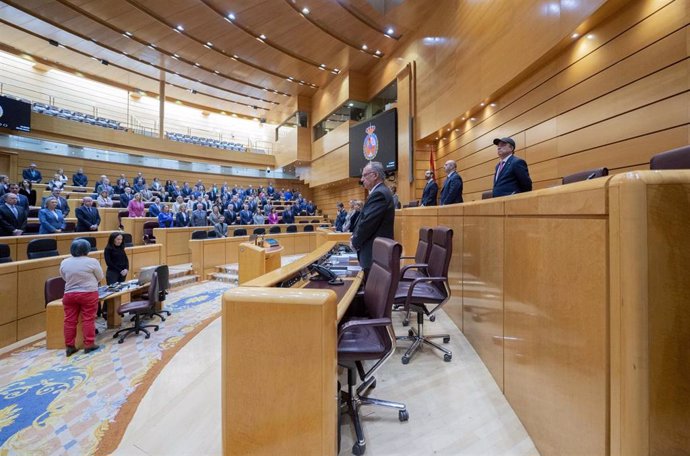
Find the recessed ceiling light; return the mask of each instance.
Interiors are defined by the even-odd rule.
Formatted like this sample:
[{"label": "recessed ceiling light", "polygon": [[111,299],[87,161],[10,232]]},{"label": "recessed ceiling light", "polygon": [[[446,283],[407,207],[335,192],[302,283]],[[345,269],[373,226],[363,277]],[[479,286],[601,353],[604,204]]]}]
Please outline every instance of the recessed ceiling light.
[{"label": "recessed ceiling light", "polygon": [[484,101],[483,103],[482,101],[480,104],[481,107],[484,107],[485,105]]},{"label": "recessed ceiling light", "polygon": [[237,55],[233,54],[232,59],[233,59],[237,60],[239,57]]},{"label": "recessed ceiling light", "polygon": [[394,33],[394,29],[391,27],[390,27],[386,30],[386,34],[389,35],[393,35]]},{"label": "recessed ceiling light", "polygon": [[438,140],[439,138],[440,137],[435,137],[435,140]]},{"label": "recessed ceiling light", "polygon": [[216,74],[220,74],[221,73],[217,70],[214,70],[215,75]]},{"label": "recessed ceiling light", "polygon": [[580,35],[577,33],[573,33],[571,36],[572,39],[577,39]]},{"label": "recessed ceiling light", "polygon": [[376,50],[375,53],[376,55],[380,55],[381,53],[381,51],[380,50]]},{"label": "recessed ceiling light", "polygon": [[196,62],[195,61],[194,66],[199,67],[200,65],[200,64]]},{"label": "recessed ceiling light", "polygon": [[267,35],[261,34],[260,33],[259,38],[263,39],[261,40],[266,40],[267,37],[265,36]]},{"label": "recessed ceiling light", "polygon": [[231,20],[235,20],[236,18],[236,17],[233,13],[229,13],[227,17],[227,18]]},{"label": "recessed ceiling light", "polygon": [[306,15],[310,13],[310,12],[309,8],[305,7],[302,9],[302,13]]},{"label": "recessed ceiling light", "polygon": [[182,25],[178,25],[176,28],[176,30],[181,31],[179,32],[184,31],[184,27]]},{"label": "recessed ceiling light", "polygon": [[447,130],[445,131],[450,132],[451,130],[451,128],[447,128]]},{"label": "recessed ceiling light", "polygon": [[476,121],[476,118],[472,117],[468,120],[472,121]]},{"label": "recessed ceiling light", "polygon": [[365,44],[363,44],[362,47],[363,50],[367,50],[368,48],[369,47]]},{"label": "recessed ceiling light", "polygon": [[490,103],[489,107],[490,106],[491,107],[495,107],[498,105],[495,103]]},{"label": "recessed ceiling light", "polygon": [[587,38],[591,40],[595,38],[596,37],[592,34],[588,34],[587,37]]},{"label": "recessed ceiling light", "polygon": [[211,47],[214,45],[210,42],[208,42],[207,41],[206,46]]},{"label": "recessed ceiling light", "polygon": [[354,107],[354,103],[348,103],[348,107]]},{"label": "recessed ceiling light", "polygon": [[125,35],[130,37],[134,35],[130,32],[126,31],[125,34]]}]

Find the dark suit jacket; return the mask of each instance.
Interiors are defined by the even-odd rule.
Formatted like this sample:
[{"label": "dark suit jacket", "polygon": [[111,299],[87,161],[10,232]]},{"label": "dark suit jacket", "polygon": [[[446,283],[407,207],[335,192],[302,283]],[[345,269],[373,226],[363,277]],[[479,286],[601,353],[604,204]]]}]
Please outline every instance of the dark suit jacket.
[{"label": "dark suit jacket", "polygon": [[496,166],[494,176],[493,197],[497,197],[509,195],[516,193],[526,192],[532,190],[532,183],[526,162],[521,158],[511,155],[496,179],[496,175],[500,162]]},{"label": "dark suit jacket", "polygon": [[100,225],[100,216],[96,207],[87,208],[86,206],[82,206],[75,209],[75,214],[77,218],[77,222],[76,231],[82,232],[87,231],[91,231],[90,228],[93,225]]},{"label": "dark suit jacket", "polygon": [[356,226],[357,223],[361,214],[361,211],[355,211],[352,215],[350,219],[349,231],[354,233]]},{"label": "dark suit jacket", "polygon": [[88,185],[88,177],[84,174],[75,173],[72,178],[74,186],[82,186],[84,187]]},{"label": "dark suit jacket", "polygon": [[356,222],[351,241],[353,246],[358,253],[359,262],[361,267],[368,270],[372,264],[372,252],[373,242],[376,237],[382,237],[393,239],[394,235],[394,224],[395,210],[392,192],[383,184],[379,184],[369,195]]},{"label": "dark suit jacket", "polygon": [[185,227],[190,226],[190,218],[188,214],[186,212],[183,216],[183,212],[178,212],[175,217],[175,226],[178,227]]},{"label": "dark suit jacket", "polygon": [[441,191],[440,201],[440,205],[445,205],[463,202],[462,194],[463,188],[463,183],[461,177],[457,172],[453,172],[451,176],[446,180]]},{"label": "dark suit jacket", "polygon": [[285,224],[294,224],[295,221],[294,214],[292,211],[292,209],[288,210],[286,209],[282,214],[282,223]]},{"label": "dark suit jacket", "polygon": [[335,227],[336,231],[341,232],[343,231],[343,226],[345,222],[347,214],[348,213],[344,210],[340,211],[338,211],[335,222]]},{"label": "dark suit jacket", "polygon": [[123,192],[120,196],[120,207],[123,208],[127,208],[128,205],[131,200],[134,199],[134,193],[131,193],[128,197],[127,193]]},{"label": "dark suit jacket", "polygon": [[155,204],[151,204],[148,208],[148,211],[151,217],[156,217],[161,213],[161,209],[160,206],[154,203]]},{"label": "dark suit jacket", "polygon": [[40,183],[42,180],[42,175],[40,171],[38,169],[34,170],[33,175],[31,170],[32,169],[28,168],[22,171],[22,175],[23,179],[30,180],[28,181]]},{"label": "dark suit jacket", "polygon": [[242,209],[239,214],[240,218],[240,224],[245,225],[249,225],[253,223],[253,214],[251,211]]},{"label": "dark suit jacket", "polygon": [[14,230],[18,229],[23,231],[26,227],[27,219],[27,213],[20,205],[15,205],[17,209],[17,219],[7,205],[3,204],[0,207],[0,236],[13,236]]},{"label": "dark suit jacket", "polygon": [[433,206],[437,205],[437,201],[438,185],[433,179],[431,182],[427,182],[424,188],[422,197],[421,201],[421,205],[426,206]]}]

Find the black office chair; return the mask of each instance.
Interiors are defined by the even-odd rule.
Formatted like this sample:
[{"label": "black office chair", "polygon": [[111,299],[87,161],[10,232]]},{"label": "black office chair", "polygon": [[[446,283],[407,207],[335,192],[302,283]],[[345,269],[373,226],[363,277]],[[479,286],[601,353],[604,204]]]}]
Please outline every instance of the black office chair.
[{"label": "black office chair", "polygon": [[40,208],[29,208],[27,215],[27,218],[38,218],[38,214],[40,210]]},{"label": "black office chair", "polygon": [[153,328],[155,332],[159,330],[159,325],[142,325],[142,317],[150,314],[155,311],[155,303],[158,298],[158,278],[155,272],[152,275],[147,294],[147,299],[134,301],[121,305],[117,311],[122,317],[126,314],[132,314],[134,317],[134,324],[132,327],[121,329],[113,334],[113,338],[119,338],[118,343],[123,343],[126,337],[133,333],[137,335],[142,331],[145,335],[146,339],[150,338],[150,332],[145,328]]},{"label": "black office chair", "polygon": [[258,235],[264,235],[266,231],[265,228],[257,228],[253,230],[253,234]]},{"label": "black office chair", "polygon": [[59,253],[57,249],[57,241],[54,239],[34,239],[29,242],[27,246],[27,259],[35,259],[48,257],[59,256]]},{"label": "black office chair", "polygon": [[8,244],[0,244],[0,264],[3,263],[8,263],[13,261],[11,257],[11,252]]},{"label": "black office chair", "polygon": [[22,235],[31,235],[38,234],[40,230],[40,223],[38,222],[27,222],[26,226],[23,232],[22,231]]},{"label": "black office chair", "polygon": [[[158,294],[156,301],[163,303],[166,299],[170,287],[169,280],[169,269],[168,265],[158,265],[155,270],[154,273],[157,278],[158,282],[157,286]],[[154,305],[149,313],[149,317],[158,316],[162,322],[166,320],[163,314],[170,316],[171,312],[168,310],[162,308],[157,312]],[[148,290],[140,296],[142,300],[147,300],[149,291]],[[153,281],[153,274],[152,279]]]},{"label": "black office chair", "polygon": [[200,240],[207,239],[208,237],[208,232],[204,230],[199,230],[192,232],[192,234],[191,239],[196,240]]},{"label": "black office chair", "polygon": [[241,236],[246,236],[247,234],[247,230],[242,228],[240,229],[236,229],[234,230],[233,235],[234,237]]},{"label": "black office chair", "polygon": [[[91,252],[96,251],[97,251],[97,242],[95,238],[90,236],[82,236],[84,237],[75,238],[75,240],[80,239],[82,239],[88,241],[91,247],[90,250]],[[124,243],[124,239],[123,237],[123,241]]]},{"label": "black office chair", "polygon": [[122,234],[121,232],[123,239],[123,243],[124,247],[134,247],[132,235],[129,233],[127,233],[123,232]]},{"label": "black office chair", "polygon": [[655,155],[650,160],[650,170],[686,169],[690,169],[690,146],[684,146],[679,148],[678,148]]},{"label": "black office chair", "polygon": [[[400,244],[390,239],[379,237],[374,240],[372,253],[373,261],[361,298],[352,303],[351,307],[356,310],[351,314],[345,315],[348,319],[340,327],[338,333],[338,364],[346,368],[348,375],[348,390],[342,397],[348,405],[348,412],[351,417],[355,429],[356,439],[352,452],[356,455],[364,454],[366,445],[358,408],[363,405],[378,405],[398,409],[399,421],[408,421],[409,415],[404,404],[369,397],[365,394],[376,385],[374,374],[395,352],[395,337],[392,325],[391,310],[400,275],[400,257],[402,248]],[[374,361],[373,365],[368,371],[364,370],[363,361]],[[362,383],[355,389],[358,374]]]},{"label": "black office chair", "polygon": [[401,280],[406,281],[413,280],[414,278],[427,276],[426,271],[426,265],[428,262],[433,243],[432,239],[433,233],[433,229],[426,227],[422,227],[419,231],[419,237],[416,252],[414,256],[404,256],[400,259],[415,259],[414,263],[403,267],[401,271]]},{"label": "black office chair", "polygon": [[592,169],[583,171],[565,176],[562,179],[562,185],[577,182],[594,179],[599,177],[608,176],[609,172],[608,168],[604,167],[600,168]]},{"label": "black office chair", "polygon": [[277,234],[281,233],[281,227],[276,225],[269,227],[269,234]]},{"label": "black office chair", "polygon": [[486,199],[490,199],[493,198],[493,191],[491,190],[487,190],[489,191],[484,191],[482,194],[482,200]]},{"label": "black office chair", "polygon": [[288,225],[286,229],[286,233],[296,233],[297,231],[297,226],[295,225]]},{"label": "black office chair", "polygon": [[156,244],[156,239],[154,233],[154,229],[159,227],[159,221],[148,221],[144,223],[142,228],[143,232],[143,240],[144,244]]},{"label": "black office chair", "polygon": [[68,222],[70,221],[66,222],[62,231],[64,233],[72,233],[76,231],[76,223],[74,222]]},{"label": "black office chair", "polygon": [[398,340],[412,341],[411,345],[402,358],[403,364],[408,364],[411,357],[421,344],[425,343],[443,352],[445,361],[450,362],[453,352],[430,340],[440,338],[447,344],[450,340],[449,334],[435,335],[424,335],[424,315],[428,316],[431,321],[435,321],[435,313],[443,307],[450,297],[451,293],[448,281],[448,271],[452,254],[452,246],[453,230],[446,227],[437,227],[433,229],[432,245],[427,264],[414,266],[425,275],[409,281],[405,280],[399,282],[394,301],[397,305],[403,303],[406,316],[403,324],[409,323],[409,315],[412,310],[417,314],[417,329],[410,328],[408,336],[398,337]]},{"label": "black office chair", "polygon": [[214,230],[209,230],[207,233],[207,238],[217,238],[218,236],[217,232]]},{"label": "black office chair", "polygon": [[303,232],[313,232],[314,230],[314,226],[312,225],[305,225],[304,228]]}]

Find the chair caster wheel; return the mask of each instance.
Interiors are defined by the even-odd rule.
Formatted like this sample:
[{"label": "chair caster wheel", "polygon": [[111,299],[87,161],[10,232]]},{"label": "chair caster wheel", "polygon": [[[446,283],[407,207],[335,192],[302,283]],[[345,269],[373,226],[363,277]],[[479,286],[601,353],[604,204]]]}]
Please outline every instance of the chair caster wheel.
[{"label": "chair caster wheel", "polygon": [[409,331],[408,329],[408,335],[409,337],[413,337],[414,336],[414,332],[411,328]]},{"label": "chair caster wheel", "polygon": [[409,326],[409,320],[405,319],[402,323],[404,327]]},{"label": "chair caster wheel", "polygon": [[449,343],[450,339],[450,337],[444,337],[443,339],[443,343]]},{"label": "chair caster wheel", "polygon": [[399,421],[403,422],[408,421],[409,417],[409,412],[408,414],[407,410],[400,410],[399,413]]},{"label": "chair caster wheel", "polygon": [[370,385],[369,389],[372,389],[376,388],[377,381],[375,379]]},{"label": "chair caster wheel", "polygon": [[122,344],[124,341],[124,339],[120,339],[119,341],[118,339],[118,344]]},{"label": "chair caster wheel", "polygon": [[410,359],[408,358],[410,357],[403,356],[402,359],[402,364],[406,365],[408,364]]},{"label": "chair caster wheel", "polygon": [[435,322],[436,318],[436,316],[435,315],[431,315],[429,318],[429,319],[431,322]]},{"label": "chair caster wheel", "polygon": [[119,335],[115,334],[113,335],[113,339],[117,338],[118,336]]},{"label": "chair caster wheel", "polygon": [[149,339],[150,338],[150,334],[146,334],[148,335],[145,335],[145,339]]},{"label": "chair caster wheel", "polygon": [[159,329],[160,328],[156,327],[155,326],[154,331],[158,331]]},{"label": "chair caster wheel", "polygon": [[364,454],[366,450],[366,446],[364,445],[360,445],[356,443],[356,444],[353,445],[352,449],[352,453],[355,455],[359,456]]},{"label": "chair caster wheel", "polygon": [[452,355],[446,354],[444,354],[444,361],[446,362],[450,362],[452,358]]}]

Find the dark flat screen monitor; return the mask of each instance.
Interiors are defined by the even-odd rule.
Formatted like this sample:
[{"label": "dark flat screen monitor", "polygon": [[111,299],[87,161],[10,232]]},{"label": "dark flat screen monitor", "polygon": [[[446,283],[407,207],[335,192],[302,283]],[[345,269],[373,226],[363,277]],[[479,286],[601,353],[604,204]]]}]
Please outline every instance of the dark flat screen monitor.
[{"label": "dark flat screen monitor", "polygon": [[361,177],[363,168],[371,161],[377,161],[382,163],[386,171],[397,171],[397,109],[393,108],[364,121],[350,127],[349,134],[349,177]]},{"label": "dark flat screen monitor", "polygon": [[31,108],[31,104],[7,97],[3,96],[0,96],[0,128],[30,132]]}]

